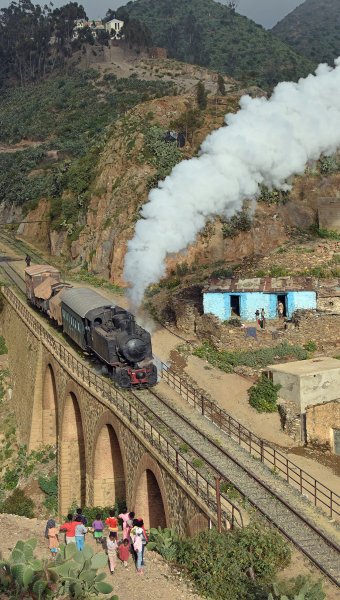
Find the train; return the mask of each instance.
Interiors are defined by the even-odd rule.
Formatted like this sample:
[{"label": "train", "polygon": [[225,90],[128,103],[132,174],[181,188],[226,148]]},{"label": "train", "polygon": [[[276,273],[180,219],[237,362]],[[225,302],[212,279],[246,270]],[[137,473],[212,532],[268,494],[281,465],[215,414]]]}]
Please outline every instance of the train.
[{"label": "train", "polygon": [[108,373],[115,384],[124,389],[153,387],[157,382],[157,368],[154,362],[152,351],[151,337],[149,332],[137,324],[134,315],[121,307],[113,303],[92,289],[84,287],[75,287],[61,280],[61,272],[51,265],[33,265],[25,268],[26,295],[29,303],[44,313],[56,324],[61,327],[64,333],[79,347],[84,351],[96,356],[103,365],[103,373]]}]

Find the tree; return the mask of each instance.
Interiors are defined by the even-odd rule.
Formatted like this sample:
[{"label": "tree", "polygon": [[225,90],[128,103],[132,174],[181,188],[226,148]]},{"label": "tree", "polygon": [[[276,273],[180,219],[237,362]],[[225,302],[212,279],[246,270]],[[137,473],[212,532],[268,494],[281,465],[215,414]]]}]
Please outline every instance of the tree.
[{"label": "tree", "polygon": [[217,82],[218,86],[218,90],[220,94],[224,96],[226,92],[225,87],[224,79],[222,75],[220,73],[218,76]]},{"label": "tree", "polygon": [[199,81],[196,87],[196,96],[197,104],[200,110],[205,110],[207,107],[207,93],[205,89],[204,83],[201,81]]}]

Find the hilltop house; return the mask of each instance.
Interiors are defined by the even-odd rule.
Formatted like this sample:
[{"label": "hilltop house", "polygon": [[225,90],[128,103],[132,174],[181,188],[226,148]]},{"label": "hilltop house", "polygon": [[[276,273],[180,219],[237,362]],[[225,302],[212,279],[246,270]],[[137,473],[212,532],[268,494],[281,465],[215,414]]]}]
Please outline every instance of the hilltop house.
[{"label": "hilltop house", "polygon": [[291,277],[266,277],[246,279],[230,279],[212,280],[203,290],[203,303],[204,313],[210,313],[218,317],[223,321],[233,317],[238,317],[245,321],[255,321],[255,311],[264,308],[266,319],[275,319],[278,315],[277,309],[279,300],[283,303],[285,316],[290,318],[296,309],[319,309],[325,312],[340,314],[340,279],[321,280],[311,277],[303,277],[293,276]]},{"label": "hilltop house", "polygon": [[120,32],[125,22],[117,19],[110,19],[112,20],[106,22],[105,25],[105,30],[109,32],[112,37],[117,37],[117,36]]}]

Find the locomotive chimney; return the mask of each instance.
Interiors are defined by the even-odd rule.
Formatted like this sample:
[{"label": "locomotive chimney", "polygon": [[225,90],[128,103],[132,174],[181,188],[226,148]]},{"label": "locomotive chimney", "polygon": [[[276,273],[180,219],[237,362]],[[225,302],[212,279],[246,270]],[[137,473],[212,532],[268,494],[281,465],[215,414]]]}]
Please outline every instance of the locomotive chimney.
[{"label": "locomotive chimney", "polygon": [[135,320],[133,316],[131,314],[128,322],[128,326],[127,329],[129,334],[131,335],[135,334],[136,330],[135,324]]}]

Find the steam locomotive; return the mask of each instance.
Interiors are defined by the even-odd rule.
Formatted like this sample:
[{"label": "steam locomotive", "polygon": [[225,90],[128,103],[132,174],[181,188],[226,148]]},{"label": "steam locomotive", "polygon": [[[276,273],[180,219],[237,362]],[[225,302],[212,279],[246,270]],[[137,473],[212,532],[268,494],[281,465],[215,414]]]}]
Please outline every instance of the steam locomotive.
[{"label": "steam locomotive", "polygon": [[60,271],[49,265],[33,265],[25,269],[26,293],[29,302],[45,313],[55,322],[62,327],[63,331],[83,350],[93,354],[104,364],[110,376],[116,384],[125,389],[133,387],[151,387],[157,383],[157,369],[153,361],[151,339],[149,332],[137,325],[134,315],[103,297],[92,289],[83,287],[76,288],[60,280]]}]

